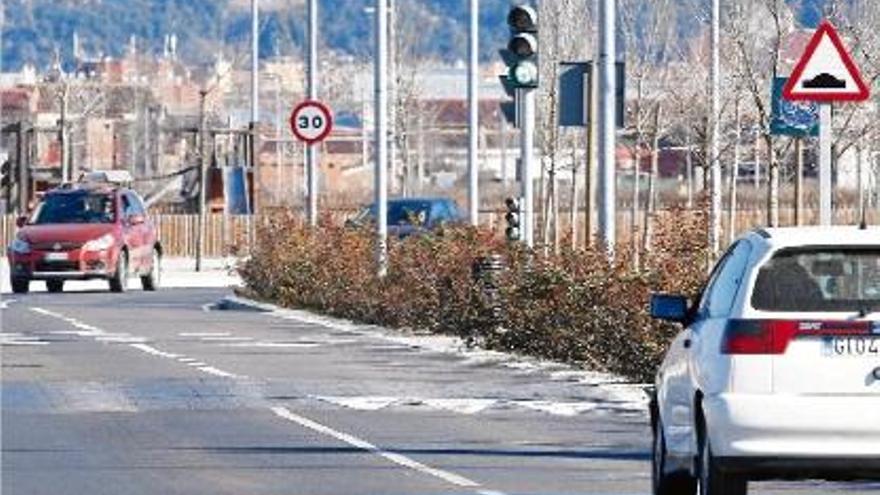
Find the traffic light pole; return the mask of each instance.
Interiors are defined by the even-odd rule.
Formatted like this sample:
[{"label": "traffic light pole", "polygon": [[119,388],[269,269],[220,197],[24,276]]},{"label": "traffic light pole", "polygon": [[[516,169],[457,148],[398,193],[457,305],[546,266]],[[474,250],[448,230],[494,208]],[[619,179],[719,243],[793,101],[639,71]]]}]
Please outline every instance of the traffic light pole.
[{"label": "traffic light pole", "polygon": [[533,176],[535,113],[535,90],[530,88],[519,88],[517,98],[520,105],[520,122],[521,128],[520,139],[521,153],[522,203],[522,240],[528,248],[534,248],[534,180]]}]

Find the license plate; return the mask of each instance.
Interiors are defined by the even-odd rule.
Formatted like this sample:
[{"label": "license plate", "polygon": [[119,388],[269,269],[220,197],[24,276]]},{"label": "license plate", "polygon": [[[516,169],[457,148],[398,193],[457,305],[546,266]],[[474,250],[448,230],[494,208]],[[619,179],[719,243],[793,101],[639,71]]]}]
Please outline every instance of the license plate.
[{"label": "license plate", "polygon": [[44,259],[47,261],[68,261],[68,253],[64,252],[59,253],[46,253]]},{"label": "license plate", "polygon": [[850,337],[833,337],[824,339],[823,348],[823,355],[830,357],[845,357],[849,356],[856,357],[861,357],[865,356],[874,357],[880,357],[880,337],[870,337],[852,336]]}]

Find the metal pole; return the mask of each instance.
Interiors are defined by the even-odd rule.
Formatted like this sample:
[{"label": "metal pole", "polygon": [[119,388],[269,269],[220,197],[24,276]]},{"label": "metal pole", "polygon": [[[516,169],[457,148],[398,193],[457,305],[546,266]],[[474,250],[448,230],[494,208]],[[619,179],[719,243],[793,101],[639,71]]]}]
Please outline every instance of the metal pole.
[{"label": "metal pole", "polygon": [[259,65],[259,8],[258,6],[259,0],[251,0],[251,124],[256,123],[259,119],[259,83],[258,79]]},{"label": "metal pole", "polygon": [[522,182],[523,240],[528,248],[534,248],[534,179],[533,175],[535,114],[535,91],[531,89],[518,89],[521,106],[521,158],[520,162],[522,167],[521,174]]},{"label": "metal pole", "polygon": [[478,33],[479,11],[479,0],[470,0],[469,46],[468,53],[469,62],[468,67],[468,101],[469,113],[468,132],[469,136],[468,157],[468,191],[469,221],[472,226],[477,226],[479,222],[479,174],[478,151],[479,129],[479,90],[478,69],[479,44]]},{"label": "metal pole", "polygon": [[376,254],[377,268],[377,276],[384,277],[387,273],[388,268],[387,249],[387,216],[388,182],[388,81],[387,73],[388,69],[388,33],[387,29],[388,15],[387,0],[376,0],[376,17],[375,34],[376,38],[375,73],[375,133],[374,137],[376,141],[375,192],[377,236]]},{"label": "metal pole", "polygon": [[69,169],[69,139],[67,133],[67,117],[69,102],[69,84],[63,83],[60,105],[60,118],[58,122],[59,130],[61,177],[61,183],[69,181],[72,175]]},{"label": "metal pole", "polygon": [[735,103],[735,122],[733,155],[733,163],[730,175],[729,205],[728,238],[730,245],[736,240],[737,230],[738,190],[738,180],[740,168],[740,144],[742,136],[741,133],[741,115],[739,94],[736,95],[737,99]]},{"label": "metal pole", "polygon": [[[318,9],[317,0],[308,0],[309,39],[308,56],[308,78],[307,83],[308,99],[317,101],[318,85]],[[309,226],[314,227],[318,224],[318,178],[317,161],[318,149],[316,145],[306,144],[308,187],[308,206],[307,210]]]},{"label": "metal pole", "polygon": [[[255,223],[251,217],[257,212],[259,204],[259,185],[257,141],[257,127],[259,119],[259,7],[259,0],[251,0],[251,119],[248,138],[246,138],[248,159],[251,171],[251,183],[253,187],[253,192],[250,200],[254,206],[249,208],[246,228],[247,232],[248,252],[252,249],[255,236]],[[247,189],[247,179],[244,185]]]},{"label": "metal pole", "polygon": [[599,53],[598,102],[599,106],[598,125],[598,153],[599,177],[598,184],[600,201],[599,210],[599,225],[602,242],[609,256],[613,259],[616,240],[616,172],[615,153],[616,149],[615,122],[616,95],[615,88],[615,67],[616,49],[615,42],[616,8],[614,0],[599,0]]},{"label": "metal pole", "polygon": [[827,226],[832,224],[832,142],[833,138],[832,133],[832,107],[829,102],[820,104],[819,170],[820,216],[820,225]]},{"label": "metal pole", "polygon": [[756,191],[760,191],[761,175],[761,165],[760,144],[761,142],[760,127],[755,127],[754,158],[754,186]]},{"label": "metal pole", "polygon": [[388,100],[390,104],[390,116],[388,124],[387,138],[389,145],[390,186],[392,194],[400,194],[398,179],[399,172],[398,167],[397,131],[398,117],[398,56],[396,26],[397,15],[396,0],[387,0],[388,5],[388,22],[387,26],[388,34],[388,45],[387,56],[389,61],[388,68]]},{"label": "metal pole", "polygon": [[280,78],[276,74],[275,81],[275,143],[276,169],[277,172],[275,189],[277,198],[281,199],[279,206],[283,205],[284,201],[284,180],[282,152],[281,118],[280,98],[281,86]]},{"label": "metal pole", "polygon": [[199,176],[198,213],[198,223],[196,245],[195,271],[200,273],[202,266],[202,261],[205,245],[206,207],[207,171],[206,124],[206,99],[208,92],[205,90],[200,90],[199,139]]},{"label": "metal pole", "polygon": [[694,190],[694,176],[693,159],[691,139],[689,132],[686,136],[686,168],[687,208],[689,210],[693,208]]},{"label": "metal pole", "polygon": [[721,80],[720,65],[720,0],[712,0],[711,52],[711,129],[709,157],[711,168],[711,198],[710,221],[709,242],[712,258],[716,258],[720,250],[722,195],[722,183],[720,157],[720,84]]},{"label": "metal pole", "polygon": [[797,137],[795,142],[796,166],[795,189],[795,226],[801,226],[804,222],[803,213],[804,209],[803,198],[803,173],[804,167],[803,144],[803,138]]},{"label": "metal pole", "polygon": [[858,199],[859,207],[858,211],[859,215],[859,223],[862,223],[866,221],[866,193],[865,189],[866,179],[865,156],[862,140],[861,137],[856,145],[857,164],[858,176],[857,174],[858,194]]}]

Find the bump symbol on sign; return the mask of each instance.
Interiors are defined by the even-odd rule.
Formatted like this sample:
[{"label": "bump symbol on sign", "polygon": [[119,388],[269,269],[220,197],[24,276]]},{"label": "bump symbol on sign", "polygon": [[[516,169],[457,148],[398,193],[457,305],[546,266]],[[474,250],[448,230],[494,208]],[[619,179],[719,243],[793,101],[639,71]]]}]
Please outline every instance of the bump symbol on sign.
[{"label": "bump symbol on sign", "polygon": [[807,46],[804,53],[795,67],[783,91],[784,99],[791,101],[811,101],[827,103],[837,101],[863,101],[869,97],[870,91],[851,56],[846,49],[840,36],[830,23],[824,21],[818,28]]}]

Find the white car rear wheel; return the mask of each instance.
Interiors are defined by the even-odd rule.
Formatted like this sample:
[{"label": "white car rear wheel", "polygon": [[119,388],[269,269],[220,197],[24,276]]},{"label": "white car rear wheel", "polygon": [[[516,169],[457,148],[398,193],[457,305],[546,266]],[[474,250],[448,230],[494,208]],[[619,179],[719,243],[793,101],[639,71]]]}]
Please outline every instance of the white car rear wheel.
[{"label": "white car rear wheel", "polygon": [[667,453],[665,440],[665,436],[663,432],[662,424],[658,418],[655,422],[653,430],[652,469],[652,486],[654,495],[696,495],[696,479],[686,472],[676,473],[666,473],[666,463]]},{"label": "white car rear wheel", "polygon": [[708,432],[704,422],[699,423],[699,445],[698,486],[700,495],[748,495],[748,482],[744,476],[727,473],[721,470],[712,452]]}]

